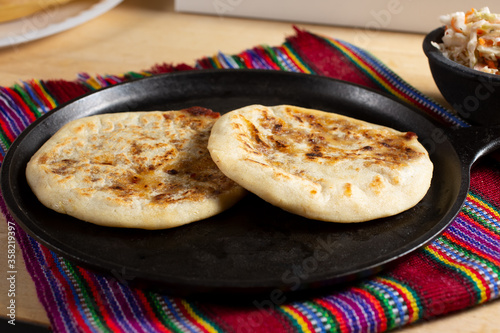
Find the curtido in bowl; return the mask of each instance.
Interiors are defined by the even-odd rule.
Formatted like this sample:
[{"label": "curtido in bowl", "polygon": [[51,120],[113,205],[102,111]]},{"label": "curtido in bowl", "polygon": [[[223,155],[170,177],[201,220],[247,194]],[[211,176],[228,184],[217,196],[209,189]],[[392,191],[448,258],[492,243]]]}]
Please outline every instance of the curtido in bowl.
[{"label": "curtido in bowl", "polygon": [[423,49],[428,59],[431,72],[435,82],[442,95],[459,115],[471,124],[482,125],[491,125],[500,124],[500,74],[498,70],[500,55],[500,15],[490,13],[487,7],[478,11],[474,9],[466,13],[462,12],[442,16],[440,21],[446,25],[432,31],[424,38]]}]

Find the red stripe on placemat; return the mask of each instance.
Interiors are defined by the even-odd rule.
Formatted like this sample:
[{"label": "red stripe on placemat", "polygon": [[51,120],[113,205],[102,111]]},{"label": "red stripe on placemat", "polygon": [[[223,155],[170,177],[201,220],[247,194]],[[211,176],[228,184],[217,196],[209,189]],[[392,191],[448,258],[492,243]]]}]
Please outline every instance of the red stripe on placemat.
[{"label": "red stripe on placemat", "polygon": [[18,105],[23,111],[26,116],[29,120],[31,122],[33,122],[36,118],[35,114],[33,113],[29,107],[18,94],[17,92],[10,88],[6,87],[4,88],[8,93],[15,101]]},{"label": "red stripe on placemat", "polygon": [[[420,252],[413,255],[404,257],[389,273],[392,277],[401,281],[405,281],[412,289],[417,291],[421,299],[423,312],[422,318],[425,319],[462,309],[474,305],[476,301],[475,293],[471,291],[472,287],[464,276],[452,270],[448,270]],[[457,298],[457,295],[462,295],[462,297]]]},{"label": "red stripe on placemat", "polygon": [[296,51],[308,64],[318,74],[328,76],[334,78],[351,82],[372,88],[376,88],[375,84],[365,76],[356,68],[352,62],[339,52],[330,47],[325,47],[325,42],[321,39],[303,30],[296,29],[297,35],[287,38]]},{"label": "red stripe on placemat", "polygon": [[196,68],[186,64],[173,65],[164,63],[161,64],[157,64],[150,68],[150,69],[146,71],[152,74],[161,74],[178,71],[181,71],[192,70]]},{"label": "red stripe on placemat", "polygon": [[232,305],[224,306],[215,304],[203,305],[198,305],[201,309],[210,314],[210,318],[222,328],[224,328],[229,332],[236,328],[240,332],[244,333],[287,332],[295,332],[296,330],[285,321],[280,313],[276,309],[277,305],[268,305],[272,303],[270,300],[265,300],[257,301],[247,306]]},{"label": "red stripe on placemat", "polygon": [[73,99],[81,96],[91,91],[84,86],[75,82],[60,80],[49,80],[44,82],[45,86],[50,94],[54,97],[59,104],[63,104],[68,102]]},{"label": "red stripe on placemat", "polygon": [[495,160],[487,158],[483,158],[482,163],[478,163],[473,166],[471,174],[471,181],[470,185],[473,190],[479,193],[480,196],[488,198],[492,204],[499,208],[500,208],[500,192],[497,186],[490,186],[493,184],[500,184],[500,163]]}]

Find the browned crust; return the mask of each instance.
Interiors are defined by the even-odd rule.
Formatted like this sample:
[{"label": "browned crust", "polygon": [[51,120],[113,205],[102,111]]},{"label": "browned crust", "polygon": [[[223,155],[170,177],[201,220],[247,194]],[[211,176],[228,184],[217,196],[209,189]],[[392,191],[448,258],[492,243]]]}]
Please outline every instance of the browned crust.
[{"label": "browned crust", "polygon": [[[190,141],[175,139],[175,135],[169,136],[165,134],[164,140],[160,141],[148,137],[148,131],[141,128],[128,127],[119,130],[129,132],[130,136],[140,140],[130,142],[128,151],[116,155],[103,147],[107,140],[112,140],[112,135],[96,134],[87,141],[91,148],[77,160],[64,158],[60,153],[45,153],[38,158],[37,163],[55,176],[61,183],[70,182],[75,174],[86,174],[85,181],[90,189],[79,192],[83,195],[90,195],[97,190],[109,193],[109,199],[117,204],[127,204],[136,198],[147,199],[151,205],[166,205],[174,202],[183,201],[197,202],[216,196],[237,186],[233,181],[223,175],[212,160],[206,147],[211,128],[220,114],[201,107],[192,107],[184,110],[163,113],[163,122],[174,123],[179,130],[191,131]],[[164,151],[162,155],[148,157],[148,152],[152,150]],[[78,132],[86,130],[84,125],[77,128]],[[85,125],[91,128],[95,125]],[[99,185],[101,181],[104,185]]]},{"label": "browned crust", "polygon": [[[263,110],[263,114],[257,126],[243,117],[239,116],[246,128],[242,129],[238,123],[233,123],[247,152],[266,156],[270,163],[276,165],[282,165],[277,160],[273,160],[273,153],[278,152],[293,155],[301,154],[305,160],[315,161],[319,163],[333,164],[343,161],[356,159],[364,161],[365,166],[382,164],[392,169],[397,169],[403,167],[413,160],[420,158],[424,153],[413,149],[412,145],[417,139],[417,135],[412,132],[402,133],[366,127],[357,123],[340,118],[297,112],[294,108],[288,107],[285,111],[290,120],[300,123],[306,127],[294,127],[292,122],[285,122]],[[305,144],[308,148],[303,148]],[[297,149],[300,145],[301,149]]]}]

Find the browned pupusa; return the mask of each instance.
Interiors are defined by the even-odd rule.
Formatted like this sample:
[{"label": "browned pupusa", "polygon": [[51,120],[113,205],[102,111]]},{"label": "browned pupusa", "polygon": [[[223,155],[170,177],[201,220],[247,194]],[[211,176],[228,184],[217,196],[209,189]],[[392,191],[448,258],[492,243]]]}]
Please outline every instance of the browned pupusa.
[{"label": "browned pupusa", "polygon": [[254,105],[233,111],[221,117],[214,126],[209,142],[209,150],[218,167],[231,179],[270,202],[291,212],[315,219],[338,222],[358,222],[395,214],[414,206],[427,192],[432,176],[432,164],[425,149],[419,144],[415,133],[406,133],[335,114],[287,105],[269,107]]},{"label": "browned pupusa", "polygon": [[101,115],[79,119],[66,125],[48,141],[33,157],[26,168],[27,179],[34,192],[43,204],[59,212],[101,225],[153,229],[172,227],[209,217],[229,207],[242,197],[244,190],[220,172],[212,160],[206,147],[212,125],[219,118],[219,114],[200,107],[195,107],[180,111],[152,112],[129,112]]}]

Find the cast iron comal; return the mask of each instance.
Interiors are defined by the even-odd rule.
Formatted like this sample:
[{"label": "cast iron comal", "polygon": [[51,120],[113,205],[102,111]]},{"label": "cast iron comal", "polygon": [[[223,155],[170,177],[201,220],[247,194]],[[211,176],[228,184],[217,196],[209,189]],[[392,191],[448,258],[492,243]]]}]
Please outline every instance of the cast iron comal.
[{"label": "cast iron comal", "polygon": [[[27,128],[12,145],[5,158],[1,175],[1,186],[5,201],[13,217],[27,233],[57,253],[79,264],[109,273],[125,281],[149,284],[168,292],[180,295],[210,292],[269,292],[275,289],[294,291],[332,285],[378,272],[387,265],[432,241],[448,226],[460,210],[468,192],[470,168],[477,159],[500,146],[500,128],[474,128],[448,129],[442,128],[421,112],[390,97],[359,86],[319,76],[275,71],[245,70],[214,70],[172,73],[121,84],[89,94],[46,114]],[[425,198],[413,208],[395,216],[357,224],[338,224],[309,220],[283,211],[252,195],[224,213],[202,221],[173,229],[156,231],[111,228],[94,225],[51,211],[39,203],[27,184],[25,177],[25,165],[40,146],[64,124],[76,118],[103,113],[137,110],[173,110],[193,106],[204,106],[223,113],[236,108],[255,103],[267,105],[290,104],[333,112],[406,131],[414,131],[428,150],[435,167],[432,184]]]}]

